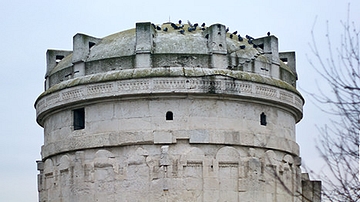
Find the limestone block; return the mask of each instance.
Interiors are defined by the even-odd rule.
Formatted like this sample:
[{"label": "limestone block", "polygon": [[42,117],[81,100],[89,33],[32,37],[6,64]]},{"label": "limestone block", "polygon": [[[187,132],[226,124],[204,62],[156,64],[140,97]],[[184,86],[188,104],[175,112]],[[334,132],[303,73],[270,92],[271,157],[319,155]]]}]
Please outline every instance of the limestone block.
[{"label": "limestone block", "polygon": [[136,57],[136,62],[135,67],[140,68],[147,68],[151,67],[151,55],[149,54],[137,54]]},{"label": "limestone block", "polygon": [[210,139],[210,137],[208,133],[208,131],[204,130],[191,130],[193,131],[189,131],[189,138],[190,136],[189,142],[192,143],[209,143]]},{"label": "limestone block", "polygon": [[[210,140],[212,143],[216,143],[221,144],[225,143],[225,136],[223,131],[215,131],[211,132],[210,136]],[[229,139],[228,137],[227,139]]]},{"label": "limestone block", "polygon": [[227,144],[234,144],[242,142],[240,140],[240,136],[239,132],[233,131],[235,132],[225,132],[223,133],[224,139],[224,143]]},{"label": "limestone block", "polygon": [[155,131],[153,132],[154,138],[154,144],[171,144],[173,141],[173,137],[171,132],[165,131]]}]

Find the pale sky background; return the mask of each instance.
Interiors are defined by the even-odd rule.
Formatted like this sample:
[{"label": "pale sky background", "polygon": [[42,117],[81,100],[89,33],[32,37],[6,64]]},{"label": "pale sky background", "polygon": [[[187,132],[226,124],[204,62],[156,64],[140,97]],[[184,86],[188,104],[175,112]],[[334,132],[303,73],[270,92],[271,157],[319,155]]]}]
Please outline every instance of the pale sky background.
[{"label": "pale sky background", "polygon": [[186,0],[180,1],[160,0],[145,1],[139,0],[125,1],[107,0],[96,1],[80,0],[39,0],[35,1],[15,0],[8,1],[0,0],[0,38],[2,42],[0,49],[0,87],[1,91],[0,120],[0,201],[9,202],[16,201],[38,201],[36,160],[40,158],[40,149],[43,142],[43,129],[35,122],[35,111],[33,104],[38,95],[43,92],[43,85],[46,66],[46,58],[45,54],[47,49],[72,49],[72,37],[77,33],[82,33],[101,38],[114,33],[135,27],[135,22],[150,21],[156,24],[167,22],[170,18],[174,23],[179,20],[210,24],[221,23],[244,35],[248,34],[256,38],[265,36],[268,31],[279,38],[279,51],[296,51],[297,69],[299,78],[298,85],[306,101],[304,108],[304,118],[297,126],[297,141],[300,146],[302,159],[305,164],[316,171],[320,170],[323,164],[315,147],[315,140],[318,135],[316,125],[320,126],[328,122],[328,115],[324,114],[311,103],[309,96],[301,90],[316,91],[316,81],[326,93],[326,85],[310,66],[307,57],[314,59],[309,46],[311,42],[311,30],[317,16],[314,28],[319,49],[325,56],[328,51],[325,38],[326,30],[326,21],[329,21],[329,28],[332,39],[333,46],[339,46],[342,32],[340,21],[347,18],[348,3],[350,3],[350,17],[359,28],[360,12],[360,0],[304,0],[300,1],[278,0],[265,1],[257,0],[238,1],[232,0],[221,1],[209,0],[204,1]]}]

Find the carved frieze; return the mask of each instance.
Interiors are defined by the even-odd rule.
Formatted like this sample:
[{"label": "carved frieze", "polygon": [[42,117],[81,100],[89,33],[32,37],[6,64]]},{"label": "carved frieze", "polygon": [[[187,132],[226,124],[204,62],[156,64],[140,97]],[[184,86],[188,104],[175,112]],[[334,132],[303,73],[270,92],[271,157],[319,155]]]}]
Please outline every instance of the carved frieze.
[{"label": "carved frieze", "polygon": [[299,96],[289,91],[275,87],[267,85],[244,81],[234,80],[230,80],[223,77],[205,77],[187,78],[181,77],[179,78],[173,77],[165,78],[150,78],[136,79],[117,81],[103,83],[95,85],[83,85],[74,87],[50,94],[44,97],[37,102],[36,107],[38,115],[54,107],[64,106],[81,100],[89,100],[101,97],[105,95],[119,96],[132,94],[134,95],[146,93],[170,93],[174,92],[208,94],[214,94],[219,93],[223,95],[242,96],[265,99],[296,107],[301,114],[303,102]]}]

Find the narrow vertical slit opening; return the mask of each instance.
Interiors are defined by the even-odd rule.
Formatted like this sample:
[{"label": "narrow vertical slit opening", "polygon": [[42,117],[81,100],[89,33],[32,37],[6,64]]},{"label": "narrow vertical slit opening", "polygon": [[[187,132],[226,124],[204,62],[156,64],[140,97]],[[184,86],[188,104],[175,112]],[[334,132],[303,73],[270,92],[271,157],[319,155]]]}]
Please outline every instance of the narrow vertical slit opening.
[{"label": "narrow vertical slit opening", "polygon": [[268,125],[267,124],[266,116],[264,112],[263,111],[260,115],[260,124],[264,126]]},{"label": "narrow vertical slit opening", "polygon": [[80,130],[85,128],[85,112],[84,108],[79,108],[81,109],[77,109],[73,110],[73,119],[74,117],[73,124],[74,130]]}]

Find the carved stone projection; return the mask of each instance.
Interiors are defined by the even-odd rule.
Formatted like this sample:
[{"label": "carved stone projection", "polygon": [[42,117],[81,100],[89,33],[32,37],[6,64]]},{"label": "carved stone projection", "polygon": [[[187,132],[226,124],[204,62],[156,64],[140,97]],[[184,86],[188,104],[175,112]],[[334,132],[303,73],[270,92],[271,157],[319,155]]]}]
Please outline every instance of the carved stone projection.
[{"label": "carved stone projection", "polygon": [[314,188],[319,185],[302,176],[300,166],[299,147],[296,142],[295,126],[302,118],[304,100],[296,88],[297,77],[294,52],[278,53],[278,40],[274,35],[258,38],[246,37],[229,33],[223,24],[210,25],[169,23],[159,25],[145,22],[136,23],[136,27],[102,38],[97,38],[82,34],[74,35],[73,51],[48,50],[44,92],[37,99],[35,105],[38,124],[44,128],[44,144],[41,151],[42,159],[38,161],[38,181],[39,201],[185,201],[300,201],[305,200],[302,196],[310,196],[315,199],[320,189],[306,189],[306,185],[311,184]]}]

